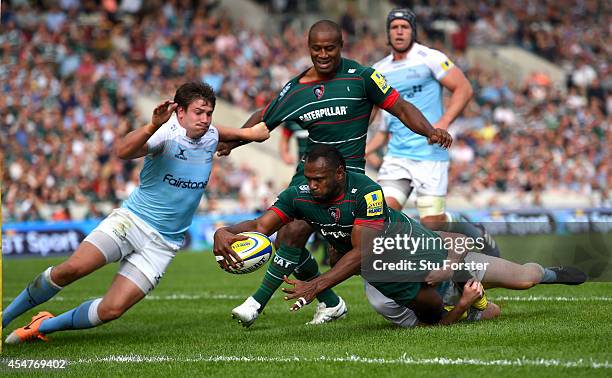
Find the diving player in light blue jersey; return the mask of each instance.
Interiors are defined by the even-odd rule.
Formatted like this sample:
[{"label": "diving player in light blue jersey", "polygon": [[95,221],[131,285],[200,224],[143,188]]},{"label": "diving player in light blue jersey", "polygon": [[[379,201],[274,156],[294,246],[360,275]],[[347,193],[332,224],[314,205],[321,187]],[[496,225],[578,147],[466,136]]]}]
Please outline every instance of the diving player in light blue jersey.
[{"label": "diving player in light blue jersey", "polygon": [[[449,158],[448,151],[435,145],[429,145],[426,139],[401,126],[398,119],[385,112],[380,130],[368,144],[366,154],[371,153],[388,141],[388,150],[379,171],[378,180],[382,187],[390,207],[401,211],[412,190],[416,189],[417,198],[416,203],[421,223],[433,230],[461,233],[475,239],[479,237],[485,238],[485,253],[498,256],[499,251],[490,235],[484,229],[471,224],[459,214],[447,213],[445,207],[447,191]],[[471,85],[462,72],[444,53],[416,42],[416,15],[408,8],[398,8],[391,11],[387,18],[387,28],[389,44],[393,52],[373,66],[383,74],[388,82],[408,101],[418,108],[435,128],[446,129],[463,110],[470,100],[473,92]],[[449,105],[445,111],[443,105],[443,91],[444,87],[452,93]]]},{"label": "diving player in light blue jersey", "polygon": [[152,122],[131,132],[116,142],[115,151],[120,159],[135,159],[145,156],[145,162],[140,175],[140,184],[120,208],[116,209],[89,234],[70,258],[55,267],[50,267],[34,279],[26,288],[3,312],[3,327],[26,311],[50,299],[67,285],[112,262],[120,262],[119,269],[111,286],[103,297],[87,301],[73,309],[56,317],[47,312],[41,312],[34,316],[29,324],[12,332],[5,341],[11,345],[39,339],[46,340],[45,335],[55,331],[91,328],[117,318],[147,295],[157,284],[182,244],[185,232],[189,227],[209,178],[213,158],[218,142],[239,140],[262,141],[269,137],[268,130],[263,122],[250,129],[231,129],[211,126],[211,121],[216,99],[212,88],[205,83],[188,82],[178,88],[173,101],[167,100],[153,110]]}]

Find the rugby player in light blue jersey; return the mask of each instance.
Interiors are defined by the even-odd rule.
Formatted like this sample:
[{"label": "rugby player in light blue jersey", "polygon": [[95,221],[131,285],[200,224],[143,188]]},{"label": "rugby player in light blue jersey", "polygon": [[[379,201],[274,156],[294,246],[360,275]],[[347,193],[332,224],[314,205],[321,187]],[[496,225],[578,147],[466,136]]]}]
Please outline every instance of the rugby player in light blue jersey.
[{"label": "rugby player in light blue jersey", "polygon": [[38,339],[46,340],[45,335],[56,331],[91,328],[118,318],[131,307],[141,300],[156,286],[179,249],[206,187],[218,142],[238,140],[263,141],[270,136],[264,123],[248,129],[231,129],[212,126],[211,122],[216,99],[212,88],[205,83],[188,82],[178,88],[173,101],[167,100],[157,106],[153,112],[151,123],[131,132],[116,142],[115,151],[120,159],[134,159],[146,156],[140,176],[140,185],[119,208],[115,210],[88,235],[71,257],[57,266],[48,268],[33,280],[3,312],[3,328],[25,311],[49,300],[65,286],[112,262],[119,262],[119,269],[109,289],[103,297],[86,301],[75,308],[55,317],[47,312],[41,312],[34,316],[29,324],[12,332],[5,341],[11,345]]},{"label": "rugby player in light blue jersey", "polygon": [[[397,118],[384,111],[379,130],[366,147],[366,155],[373,153],[384,144],[388,142],[388,149],[378,174],[378,181],[382,188],[389,207],[398,210],[403,208],[412,190],[416,190],[416,202],[420,223],[433,230],[464,234],[482,245],[482,252],[494,256],[499,256],[499,251],[493,239],[483,227],[474,225],[460,214],[445,212],[448,178],[449,155],[447,150],[428,143],[427,139],[405,128]],[[372,66],[383,74],[389,84],[398,90],[401,96],[420,110],[433,127],[447,130],[449,126],[461,113],[472,97],[472,87],[461,70],[443,53],[417,42],[417,31],[416,16],[409,8],[395,8],[388,14],[386,22],[388,41],[393,52]],[[444,87],[452,93],[448,107],[444,110],[443,97]],[[371,304],[387,302],[384,298],[374,298],[371,291],[366,291]],[[396,315],[382,314],[389,318]]]},{"label": "rugby player in light blue jersey", "polygon": [[[416,42],[416,16],[409,8],[396,8],[389,13],[386,23],[389,43],[393,52],[372,66],[380,71],[391,85],[396,88],[402,97],[419,109],[434,127],[446,130],[468,103],[473,93],[471,85],[462,72],[441,52]],[[380,130],[368,145],[366,153],[371,153],[388,141],[388,150],[379,171],[378,180],[382,187],[390,207],[401,211],[412,189],[416,189],[417,198],[416,202],[421,223],[430,229],[460,233],[474,237],[482,236],[482,232],[467,222],[459,222],[458,217],[444,212],[447,190],[449,158],[448,151],[433,144],[428,144],[427,140],[404,127],[400,129],[401,121],[385,112]],[[443,104],[443,88],[448,89],[452,94],[448,108],[445,110]]]},{"label": "rugby player in light blue jersey", "polygon": [[[499,251],[493,239],[482,226],[476,226],[459,214],[445,211],[448,179],[449,156],[448,151],[435,145],[429,145],[426,139],[401,126],[401,122],[385,111],[380,130],[367,146],[366,154],[371,153],[388,141],[388,150],[378,174],[378,181],[382,186],[390,207],[399,210],[403,208],[412,190],[416,190],[416,203],[421,223],[432,230],[446,231],[463,234],[474,239],[480,238],[484,240],[482,252],[499,257]],[[416,15],[408,8],[398,8],[391,11],[387,18],[387,31],[392,53],[372,66],[382,73],[390,84],[408,101],[418,108],[435,128],[447,130],[449,126],[463,110],[470,100],[473,92],[470,84],[460,69],[453,64],[444,53],[416,42]],[[448,107],[444,109],[442,96],[444,87],[452,93]]]}]

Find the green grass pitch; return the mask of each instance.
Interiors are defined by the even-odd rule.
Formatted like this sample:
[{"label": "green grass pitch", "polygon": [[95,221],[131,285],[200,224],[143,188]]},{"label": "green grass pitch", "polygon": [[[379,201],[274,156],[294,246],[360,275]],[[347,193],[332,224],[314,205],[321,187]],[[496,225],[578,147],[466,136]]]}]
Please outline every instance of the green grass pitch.
[{"label": "green grass pitch", "polygon": [[[49,336],[50,341],[14,346],[3,345],[0,372],[17,372],[6,367],[10,359],[66,359],[70,361],[63,373],[76,376],[147,376],[151,375],[190,376],[214,375],[219,376],[451,376],[610,376],[612,372],[612,283],[595,282],[576,287],[559,285],[537,287],[528,291],[490,290],[488,296],[502,307],[502,317],[496,320],[448,327],[431,327],[406,330],[393,327],[371,309],[365,298],[361,279],[355,277],[336,288],[349,306],[349,318],[322,326],[306,326],[314,311],[314,304],[293,314],[288,311],[288,304],[278,292],[264,313],[250,329],[244,329],[230,318],[231,309],[254,291],[264,273],[263,269],[246,276],[231,275],[218,269],[210,253],[190,253],[180,252],[160,284],[152,294],[117,321],[89,330],[54,333]],[[117,269],[114,264],[66,288],[54,299],[38,308],[58,314],[76,306],[86,299],[102,296]],[[4,278],[4,307],[38,273],[62,259],[7,259],[3,260]],[[504,251],[515,250],[519,261],[525,258],[526,239],[499,238]],[[14,321],[4,332],[4,337],[13,329],[27,323],[36,310],[31,310]],[[47,375],[50,371],[29,370],[25,371],[29,375]]]}]

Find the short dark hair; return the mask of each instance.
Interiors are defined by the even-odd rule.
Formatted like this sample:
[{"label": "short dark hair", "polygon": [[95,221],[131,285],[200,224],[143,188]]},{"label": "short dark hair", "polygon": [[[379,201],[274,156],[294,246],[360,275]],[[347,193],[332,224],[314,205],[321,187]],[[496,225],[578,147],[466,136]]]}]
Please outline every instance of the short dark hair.
[{"label": "short dark hair", "polygon": [[214,108],[216,103],[216,99],[214,91],[210,85],[206,83],[193,81],[191,82],[187,82],[181,85],[177,90],[174,97],[174,102],[180,107],[187,109],[189,105],[194,101],[201,99],[208,103]]},{"label": "short dark hair", "polygon": [[341,166],[346,171],[346,162],[344,158],[340,152],[336,147],[329,145],[321,144],[317,144],[312,146],[307,154],[305,159],[305,163],[313,162],[320,158],[325,159],[332,169],[336,169]]},{"label": "short dark hair", "polygon": [[320,20],[313,24],[309,30],[308,37],[308,43],[310,44],[311,39],[313,34],[318,31],[335,32],[337,35],[337,42],[342,43],[342,30],[340,26],[336,22],[329,20]]}]

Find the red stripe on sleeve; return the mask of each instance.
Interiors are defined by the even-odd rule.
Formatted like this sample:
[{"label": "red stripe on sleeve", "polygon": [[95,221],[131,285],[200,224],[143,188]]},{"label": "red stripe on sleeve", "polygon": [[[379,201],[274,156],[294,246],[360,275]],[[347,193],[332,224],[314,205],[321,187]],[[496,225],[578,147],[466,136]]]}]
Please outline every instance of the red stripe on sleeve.
[{"label": "red stripe on sleeve", "polygon": [[289,223],[293,220],[289,217],[279,209],[275,207],[271,207],[268,209],[276,213],[281,219],[284,225],[285,224]]},{"label": "red stripe on sleeve", "polygon": [[366,227],[378,230],[383,230],[384,226],[384,220],[382,219],[375,219],[371,220],[365,219],[357,219],[354,221],[354,225],[357,225]]},{"label": "red stripe on sleeve", "polygon": [[263,109],[261,113],[261,115],[262,121],[266,112],[270,106],[272,102],[269,102]]},{"label": "red stripe on sleeve", "polygon": [[380,106],[382,109],[386,110],[393,106],[397,101],[399,97],[399,94],[394,88],[391,93]]},{"label": "red stripe on sleeve", "polygon": [[294,133],[292,131],[286,128],[283,128],[282,132],[284,137],[288,138],[292,136],[291,135]]}]

